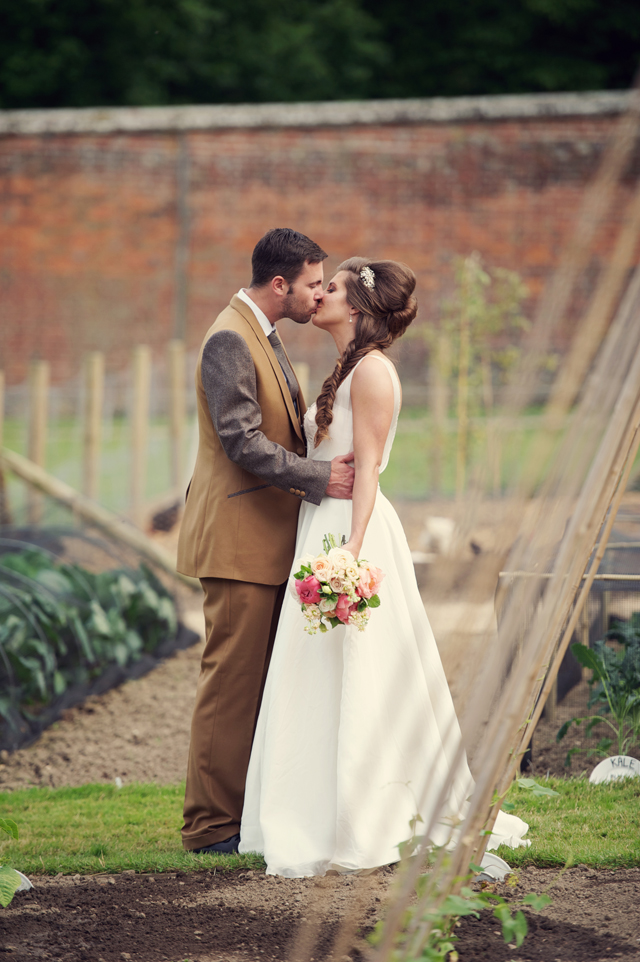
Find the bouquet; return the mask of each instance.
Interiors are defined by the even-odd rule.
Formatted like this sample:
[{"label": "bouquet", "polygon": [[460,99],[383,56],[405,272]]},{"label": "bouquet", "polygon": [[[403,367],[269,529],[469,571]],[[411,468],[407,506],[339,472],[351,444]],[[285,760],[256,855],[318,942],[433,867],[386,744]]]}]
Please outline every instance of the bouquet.
[{"label": "bouquet", "polygon": [[301,605],[302,612],[306,622],[305,629],[310,635],[343,625],[356,627],[360,631],[364,631],[370,616],[370,609],[379,607],[380,601],[377,591],[384,576],[383,572],[366,560],[356,560],[351,553],[343,548],[345,537],[340,538],[340,545],[334,535],[330,534],[323,537],[323,552],[315,556],[309,554],[296,561],[290,585],[292,592]]}]

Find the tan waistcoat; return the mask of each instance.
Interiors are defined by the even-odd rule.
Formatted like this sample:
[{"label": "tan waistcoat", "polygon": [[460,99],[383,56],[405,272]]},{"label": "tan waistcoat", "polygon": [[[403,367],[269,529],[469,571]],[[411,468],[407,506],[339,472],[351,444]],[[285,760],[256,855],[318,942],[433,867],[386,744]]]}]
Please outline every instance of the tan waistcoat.
[{"label": "tan waistcoat", "polygon": [[[263,480],[238,466],[226,456],[213,425],[201,376],[201,365],[204,346],[213,333],[223,330],[233,331],[242,336],[252,356],[257,379],[257,399],[262,412],[261,430],[269,440],[302,457],[305,453],[303,434],[282,369],[251,309],[235,295],[229,307],[223,310],[205,336],[198,360],[195,379],[199,433],[199,448],[193,476],[188,492],[179,538],[177,567],[180,572],[193,577],[217,577],[273,585],[285,582],[293,562],[300,499],[274,486],[266,486]],[[298,398],[301,418],[306,410],[301,393]]]}]

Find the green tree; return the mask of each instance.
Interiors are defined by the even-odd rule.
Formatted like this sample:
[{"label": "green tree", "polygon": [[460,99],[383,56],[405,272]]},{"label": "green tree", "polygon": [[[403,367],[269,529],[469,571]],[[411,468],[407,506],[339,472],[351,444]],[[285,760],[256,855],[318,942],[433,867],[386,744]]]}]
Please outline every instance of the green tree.
[{"label": "green tree", "polygon": [[419,4],[411,0],[365,0],[364,7],[383,26],[384,38],[392,52],[387,65],[377,73],[370,95],[390,97],[470,95],[544,91],[622,89],[629,87],[640,60],[640,4],[635,0],[514,0],[431,0]]},{"label": "green tree", "polygon": [[178,0],[0,0],[0,107],[6,108],[309,100],[366,96],[375,69],[384,62],[385,54],[374,19],[364,12],[358,0]]}]

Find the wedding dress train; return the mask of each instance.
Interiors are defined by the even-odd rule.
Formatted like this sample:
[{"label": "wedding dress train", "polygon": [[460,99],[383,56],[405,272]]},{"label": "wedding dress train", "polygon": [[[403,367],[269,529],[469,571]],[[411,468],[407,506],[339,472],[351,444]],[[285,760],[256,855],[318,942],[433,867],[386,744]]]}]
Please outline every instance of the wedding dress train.
[{"label": "wedding dress train", "polygon": [[[379,490],[360,554],[386,572],[380,591],[381,606],[373,611],[366,631],[342,627],[312,636],[305,633],[299,603],[288,593],[284,601],[251,754],[242,820],[240,851],[263,853],[269,874],[298,877],[324,874],[328,869],[354,872],[398,861],[398,845],[412,835],[411,825],[417,814],[429,826],[440,801],[441,790],[454,764],[461,733],[438,651],[416,583],[412,559],[401,523],[390,503]],[[350,536],[352,502],[325,497],[320,505],[301,504],[295,557],[321,552],[324,533]],[[327,460],[352,450],[353,434],[350,393],[353,370],[337,390],[329,438],[313,449],[315,403],[304,418],[310,457]],[[430,841],[443,845],[450,835],[450,819],[459,819],[474,785],[465,757],[459,759],[445,806],[441,808]],[[501,812],[488,846],[520,845],[529,826],[518,818]],[[374,354],[393,380],[395,405],[380,471],[387,466],[400,408],[400,388],[394,366],[386,359]]]}]

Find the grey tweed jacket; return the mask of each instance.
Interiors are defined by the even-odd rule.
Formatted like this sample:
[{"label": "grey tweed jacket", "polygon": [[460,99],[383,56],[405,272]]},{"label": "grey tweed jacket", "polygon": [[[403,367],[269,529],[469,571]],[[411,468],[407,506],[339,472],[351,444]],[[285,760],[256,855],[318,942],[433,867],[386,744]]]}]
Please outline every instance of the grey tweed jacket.
[{"label": "grey tweed jacket", "polygon": [[299,507],[302,500],[318,505],[326,491],[331,471],[330,462],[307,460],[302,421],[305,410],[304,398],[298,393],[299,416],[295,410],[289,386],[272,347],[249,306],[236,295],[205,336],[196,371],[196,386],[199,430],[199,451],[183,515],[178,550],[178,570],[191,576],[228,578],[268,584],[280,584],[288,577],[293,560]]}]

